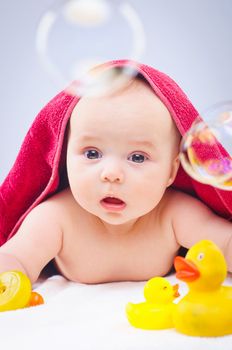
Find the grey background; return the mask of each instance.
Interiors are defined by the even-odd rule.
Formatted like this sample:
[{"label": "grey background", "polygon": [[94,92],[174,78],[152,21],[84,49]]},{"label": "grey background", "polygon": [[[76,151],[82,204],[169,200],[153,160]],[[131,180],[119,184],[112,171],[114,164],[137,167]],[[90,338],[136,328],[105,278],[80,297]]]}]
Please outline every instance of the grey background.
[{"label": "grey background", "polygon": [[[143,62],[151,65],[169,74],[182,87],[199,111],[215,103],[232,98],[232,71],[231,67],[232,55],[232,0],[128,0],[138,12],[143,20],[147,39],[146,53],[143,58]],[[0,0],[0,105],[1,109],[0,116],[0,184],[12,166],[26,132],[36,115],[46,102],[58,92],[59,88],[50,79],[39,63],[35,50],[35,34],[40,17],[54,1],[50,0]],[[119,50],[117,58],[121,58],[120,48]],[[107,0],[116,2],[118,0]]]}]

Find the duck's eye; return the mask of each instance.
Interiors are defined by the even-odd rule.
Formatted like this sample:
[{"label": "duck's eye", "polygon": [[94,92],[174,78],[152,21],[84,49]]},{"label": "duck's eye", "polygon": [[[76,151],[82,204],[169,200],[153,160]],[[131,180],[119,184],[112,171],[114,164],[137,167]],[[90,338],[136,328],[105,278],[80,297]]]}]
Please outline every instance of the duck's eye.
[{"label": "duck's eye", "polygon": [[165,286],[164,285],[163,290],[166,290],[167,288],[167,286]]},{"label": "duck's eye", "polygon": [[204,253],[199,253],[199,255],[197,257],[198,260],[202,260],[204,257]]}]

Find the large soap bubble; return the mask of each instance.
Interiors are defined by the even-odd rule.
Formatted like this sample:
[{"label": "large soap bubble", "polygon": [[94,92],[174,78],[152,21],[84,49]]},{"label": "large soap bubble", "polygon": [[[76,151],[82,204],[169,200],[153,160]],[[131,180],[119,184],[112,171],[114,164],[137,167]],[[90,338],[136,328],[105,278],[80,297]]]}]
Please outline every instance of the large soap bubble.
[{"label": "large soap bubble", "polygon": [[215,105],[203,113],[193,124],[189,131],[184,136],[181,144],[180,155],[181,164],[187,173],[194,179],[202,183],[211,185],[220,189],[227,190],[232,190],[232,100]]},{"label": "large soap bubble", "polygon": [[45,12],[38,25],[36,41],[36,47],[39,58],[43,66],[54,81],[62,88],[68,85],[71,81],[75,81],[72,91],[80,96],[86,93],[93,94],[101,93],[114,84],[116,88],[126,83],[137,74],[136,68],[131,64],[122,69],[111,69],[100,75],[92,68],[101,63],[119,58],[126,58],[132,61],[139,61],[144,52],[145,48],[145,36],[142,23],[137,13],[132,6],[125,1],[113,0],[63,0]]}]

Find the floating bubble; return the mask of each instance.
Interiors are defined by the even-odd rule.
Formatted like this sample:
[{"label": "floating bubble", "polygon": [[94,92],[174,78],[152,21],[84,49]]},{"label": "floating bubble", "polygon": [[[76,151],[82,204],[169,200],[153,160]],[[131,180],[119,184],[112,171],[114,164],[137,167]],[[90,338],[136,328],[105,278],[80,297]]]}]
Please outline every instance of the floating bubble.
[{"label": "floating bubble", "polygon": [[194,179],[202,183],[211,185],[220,189],[227,190],[232,190],[232,101],[223,102],[213,106],[204,113],[192,125],[188,132],[185,134],[181,143],[180,152],[180,160],[183,167],[188,174]]},{"label": "floating bubble", "polygon": [[[136,67],[131,61],[139,61],[143,54],[145,49],[145,35],[142,23],[137,13],[132,6],[124,1],[90,0],[64,0],[46,11],[42,17],[37,28],[36,45],[36,49],[40,60],[43,66],[53,80],[62,88],[74,81],[71,92],[81,96],[86,93],[95,94],[104,93],[109,87],[113,87],[117,88],[124,85],[134,77],[137,73]],[[128,65],[121,69],[115,68],[105,70],[104,74],[92,68],[98,65],[111,60],[119,58],[128,58]]]}]

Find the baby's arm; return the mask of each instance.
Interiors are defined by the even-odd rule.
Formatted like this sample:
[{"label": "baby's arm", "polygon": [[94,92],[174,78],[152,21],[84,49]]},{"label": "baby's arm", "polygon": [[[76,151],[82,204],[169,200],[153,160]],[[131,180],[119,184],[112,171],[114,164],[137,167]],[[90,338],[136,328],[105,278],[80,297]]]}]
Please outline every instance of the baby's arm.
[{"label": "baby's arm", "polygon": [[172,206],[172,219],[173,227],[176,239],[179,244],[184,247],[189,248],[198,241],[204,239],[208,239],[217,244],[222,251],[227,261],[228,271],[232,272],[232,223],[214,214],[208,207],[198,200],[186,194],[178,192],[174,192],[174,196],[171,198]]},{"label": "baby's arm", "polygon": [[0,248],[0,273],[5,271],[14,270],[19,270],[27,274],[32,283],[36,281],[40,273],[44,266],[58,254],[62,246],[62,231],[60,226],[58,223],[56,211],[52,211],[52,204],[45,202],[33,209],[28,215],[15,235]]}]

